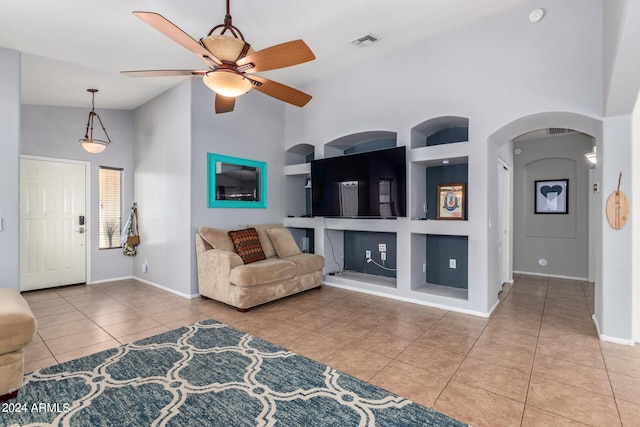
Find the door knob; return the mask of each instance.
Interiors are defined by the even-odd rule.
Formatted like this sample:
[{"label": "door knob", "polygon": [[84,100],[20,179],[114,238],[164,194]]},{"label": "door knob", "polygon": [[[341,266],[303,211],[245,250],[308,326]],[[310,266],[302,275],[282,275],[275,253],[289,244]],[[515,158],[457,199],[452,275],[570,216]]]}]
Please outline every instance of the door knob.
[{"label": "door knob", "polygon": [[85,232],[85,228],[82,226],[80,226],[78,230],[75,231],[81,234],[83,234]]}]

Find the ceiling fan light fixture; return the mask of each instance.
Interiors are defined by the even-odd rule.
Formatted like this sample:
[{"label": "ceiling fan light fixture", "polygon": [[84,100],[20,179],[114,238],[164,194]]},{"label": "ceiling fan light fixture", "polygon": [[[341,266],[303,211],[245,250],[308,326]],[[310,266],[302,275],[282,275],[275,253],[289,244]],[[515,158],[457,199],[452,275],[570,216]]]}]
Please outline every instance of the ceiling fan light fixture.
[{"label": "ceiling fan light fixture", "polygon": [[203,82],[213,91],[221,96],[230,97],[238,97],[248,92],[252,86],[251,82],[240,74],[230,71],[217,70],[207,73],[203,78]]},{"label": "ceiling fan light fixture", "polygon": [[255,52],[245,40],[239,29],[232,25],[232,18],[230,12],[230,0],[226,0],[226,12],[223,24],[213,27],[206,37],[196,40],[160,14],[154,12],[134,11],[134,15],[180,45],[198,56],[204,63],[208,69],[200,70],[163,70],[123,71],[122,73],[132,77],[197,76],[203,76],[203,83],[215,93],[214,102],[215,114],[227,113],[234,110],[235,98],[246,93],[253,88],[265,95],[299,107],[306,105],[313,97],[301,91],[256,75],[254,73],[279,69],[304,63],[316,59],[308,45],[300,39],[278,44]]},{"label": "ceiling fan light fixture", "polygon": [[[102,153],[111,142],[111,141],[99,116],[95,111],[95,103],[94,105],[95,93],[99,91],[96,89],[88,89],[86,90],[92,94],[92,109],[89,114],[88,120],[84,137],[79,140],[82,148],[89,153],[94,154]],[[100,125],[101,126],[106,137],[106,140],[97,139],[93,137],[94,119],[97,118]]]}]

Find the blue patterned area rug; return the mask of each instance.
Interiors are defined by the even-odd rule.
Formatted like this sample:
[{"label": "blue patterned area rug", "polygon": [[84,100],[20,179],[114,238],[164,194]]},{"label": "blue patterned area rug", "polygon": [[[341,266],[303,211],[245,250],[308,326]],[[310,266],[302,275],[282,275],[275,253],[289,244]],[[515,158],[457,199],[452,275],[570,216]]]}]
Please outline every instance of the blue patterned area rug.
[{"label": "blue patterned area rug", "polygon": [[3,404],[0,416],[0,425],[141,426],[400,426],[463,426],[460,422],[319,363],[286,350],[213,320],[207,320],[199,323],[28,374],[17,398]]}]

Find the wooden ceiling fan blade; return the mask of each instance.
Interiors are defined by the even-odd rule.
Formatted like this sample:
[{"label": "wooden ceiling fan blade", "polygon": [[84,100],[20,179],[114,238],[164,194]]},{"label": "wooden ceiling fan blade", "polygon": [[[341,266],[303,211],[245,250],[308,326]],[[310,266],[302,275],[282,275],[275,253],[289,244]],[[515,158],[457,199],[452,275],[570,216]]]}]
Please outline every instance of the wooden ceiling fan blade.
[{"label": "wooden ceiling fan blade", "polygon": [[126,75],[132,77],[158,77],[181,76],[200,76],[204,75],[209,71],[205,70],[140,70],[138,71],[121,71],[121,74]]},{"label": "wooden ceiling fan blade", "polygon": [[251,77],[245,76],[247,79],[260,83],[252,85],[254,89],[272,97],[299,107],[306,105],[312,98],[312,96],[286,85],[260,77],[252,75]]},{"label": "wooden ceiling fan blade", "polygon": [[185,48],[199,56],[206,59],[208,58],[217,65],[222,65],[221,61],[218,59],[202,45],[174,24],[159,14],[154,12],[134,11],[133,14],[140,19],[148,24]]},{"label": "wooden ceiling fan blade", "polygon": [[266,48],[238,60],[235,64],[245,72],[251,73],[272,70],[291,66],[314,60],[315,56],[311,50],[303,40],[295,40]]},{"label": "wooden ceiling fan blade", "polygon": [[216,114],[226,113],[234,110],[235,102],[236,98],[232,97],[226,97],[216,94],[215,97],[215,110]]}]

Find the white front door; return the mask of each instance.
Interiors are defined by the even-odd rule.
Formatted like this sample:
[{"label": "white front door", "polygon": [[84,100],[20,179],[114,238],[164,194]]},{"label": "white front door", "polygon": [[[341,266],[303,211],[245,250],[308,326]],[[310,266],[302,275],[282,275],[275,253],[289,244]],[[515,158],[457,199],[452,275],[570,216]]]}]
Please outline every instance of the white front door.
[{"label": "white front door", "polygon": [[86,282],[87,248],[86,227],[84,220],[86,213],[86,184],[88,169],[87,164],[48,160],[21,158],[20,181],[20,289],[24,291]]}]

